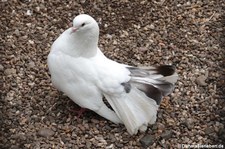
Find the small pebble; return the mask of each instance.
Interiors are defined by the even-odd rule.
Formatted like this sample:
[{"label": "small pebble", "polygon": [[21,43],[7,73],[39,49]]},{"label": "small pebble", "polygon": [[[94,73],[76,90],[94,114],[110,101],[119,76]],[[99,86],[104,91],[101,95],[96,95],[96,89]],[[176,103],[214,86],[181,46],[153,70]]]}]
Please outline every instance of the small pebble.
[{"label": "small pebble", "polygon": [[215,131],[212,127],[208,127],[206,128],[205,129],[205,134],[210,134],[214,132]]},{"label": "small pebble", "polygon": [[172,131],[171,130],[167,130],[161,134],[161,137],[164,139],[170,139],[172,136]]},{"label": "small pebble", "polygon": [[3,65],[0,64],[0,71],[3,71],[4,69]]},{"label": "small pebble", "polygon": [[208,84],[204,81],[208,78],[207,77],[202,75],[197,78],[196,79],[196,83],[201,86],[206,86]]},{"label": "small pebble", "polygon": [[3,72],[8,76],[9,75],[16,74],[16,69],[12,68],[11,69],[7,69]]},{"label": "small pebble", "polygon": [[150,135],[146,135],[140,139],[140,143],[145,147],[147,147],[153,144],[155,139],[154,136]]},{"label": "small pebble", "polygon": [[37,134],[42,137],[46,137],[44,138],[50,137],[54,135],[54,133],[51,129],[47,128],[43,128],[39,129],[39,130]]},{"label": "small pebble", "polygon": [[191,118],[187,118],[189,119],[186,119],[184,124],[186,125],[188,129],[192,129],[192,128],[194,124],[193,123],[193,119]]}]

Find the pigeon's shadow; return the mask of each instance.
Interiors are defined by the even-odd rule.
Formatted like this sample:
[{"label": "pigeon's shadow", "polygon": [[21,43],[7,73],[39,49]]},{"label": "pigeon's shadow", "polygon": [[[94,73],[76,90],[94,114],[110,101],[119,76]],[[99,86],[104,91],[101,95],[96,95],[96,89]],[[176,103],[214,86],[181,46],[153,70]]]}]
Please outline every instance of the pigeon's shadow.
[{"label": "pigeon's shadow", "polygon": [[75,103],[67,96],[61,92],[59,92],[58,99],[56,101],[54,108],[52,108],[52,111],[57,115],[59,115],[60,112],[60,116],[57,116],[56,119],[60,120],[61,124],[62,123],[66,122],[68,118],[69,118],[75,121],[86,120],[88,123],[92,118],[99,120],[104,120],[104,118],[103,118],[94,112],[90,110],[87,109],[79,118],[76,111],[78,111],[82,108],[80,106]]}]

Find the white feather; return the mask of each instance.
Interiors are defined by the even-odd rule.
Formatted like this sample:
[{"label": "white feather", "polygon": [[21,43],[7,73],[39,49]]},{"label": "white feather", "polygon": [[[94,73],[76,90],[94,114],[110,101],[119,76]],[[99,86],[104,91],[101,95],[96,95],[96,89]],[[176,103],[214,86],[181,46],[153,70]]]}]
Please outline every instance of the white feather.
[{"label": "white feather", "polygon": [[123,122],[127,129],[130,134],[135,134],[139,131],[137,130],[145,131],[148,125],[148,124],[152,124],[155,123],[158,106],[155,101],[147,97],[144,93],[133,87],[130,93],[128,94],[125,93],[119,97],[109,96],[111,95],[104,94],[107,100],[113,108],[117,114]]}]

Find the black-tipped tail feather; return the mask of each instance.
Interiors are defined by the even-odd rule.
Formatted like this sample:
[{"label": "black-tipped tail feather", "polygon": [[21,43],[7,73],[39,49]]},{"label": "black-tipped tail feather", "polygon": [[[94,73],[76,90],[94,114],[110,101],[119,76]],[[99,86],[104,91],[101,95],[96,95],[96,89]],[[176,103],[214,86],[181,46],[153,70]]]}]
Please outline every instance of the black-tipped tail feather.
[{"label": "black-tipped tail feather", "polygon": [[151,75],[155,75],[170,76],[174,74],[175,74],[175,66],[171,65],[160,65],[162,66],[154,67],[127,67],[131,73],[131,76],[138,77],[145,77]]},{"label": "black-tipped tail feather", "polygon": [[175,71],[175,67],[170,65],[161,65],[163,66],[155,67],[144,68],[132,67],[127,67],[131,73],[131,75],[130,73],[131,79],[129,83],[131,83],[131,86],[133,86],[145,93],[145,95],[152,99],[154,99],[159,106],[160,103],[162,98],[172,92],[174,88],[174,83],[177,81],[178,77],[178,76]]},{"label": "black-tipped tail feather", "polygon": [[170,76],[174,74],[175,72],[175,66],[171,65],[160,65],[162,66],[155,67],[157,73],[162,75],[165,76]]}]

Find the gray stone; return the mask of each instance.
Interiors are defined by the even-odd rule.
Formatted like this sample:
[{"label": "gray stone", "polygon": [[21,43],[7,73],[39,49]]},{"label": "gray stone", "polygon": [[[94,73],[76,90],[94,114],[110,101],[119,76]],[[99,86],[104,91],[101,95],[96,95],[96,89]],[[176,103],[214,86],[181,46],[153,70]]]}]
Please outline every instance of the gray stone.
[{"label": "gray stone", "polygon": [[47,128],[41,128],[38,132],[37,134],[42,137],[47,137],[45,138],[50,137],[54,135],[54,133],[51,129]]},{"label": "gray stone", "polygon": [[193,125],[193,120],[191,118],[187,118],[189,119],[186,119],[184,123],[185,125],[188,129],[192,129]]},{"label": "gray stone", "polygon": [[11,69],[7,69],[4,71],[5,75],[8,75],[6,76],[13,74],[17,73],[16,72],[16,69],[12,68]]},{"label": "gray stone", "polygon": [[171,130],[167,130],[161,134],[161,137],[164,139],[168,139],[172,137],[172,131]]},{"label": "gray stone", "polygon": [[3,65],[1,63],[0,65],[0,71],[3,71],[4,69]]},{"label": "gray stone", "polygon": [[35,67],[35,63],[32,61],[31,60],[28,64],[28,67],[32,68]]},{"label": "gray stone", "polygon": [[205,129],[205,134],[210,134],[214,132],[214,129],[212,127],[208,127],[206,128]]},{"label": "gray stone", "polygon": [[204,81],[208,78],[206,76],[202,75],[197,78],[196,79],[196,83],[201,86],[206,86],[208,84]]},{"label": "gray stone", "polygon": [[150,135],[146,135],[140,139],[140,143],[144,146],[147,147],[153,144],[155,140],[154,136]]}]

